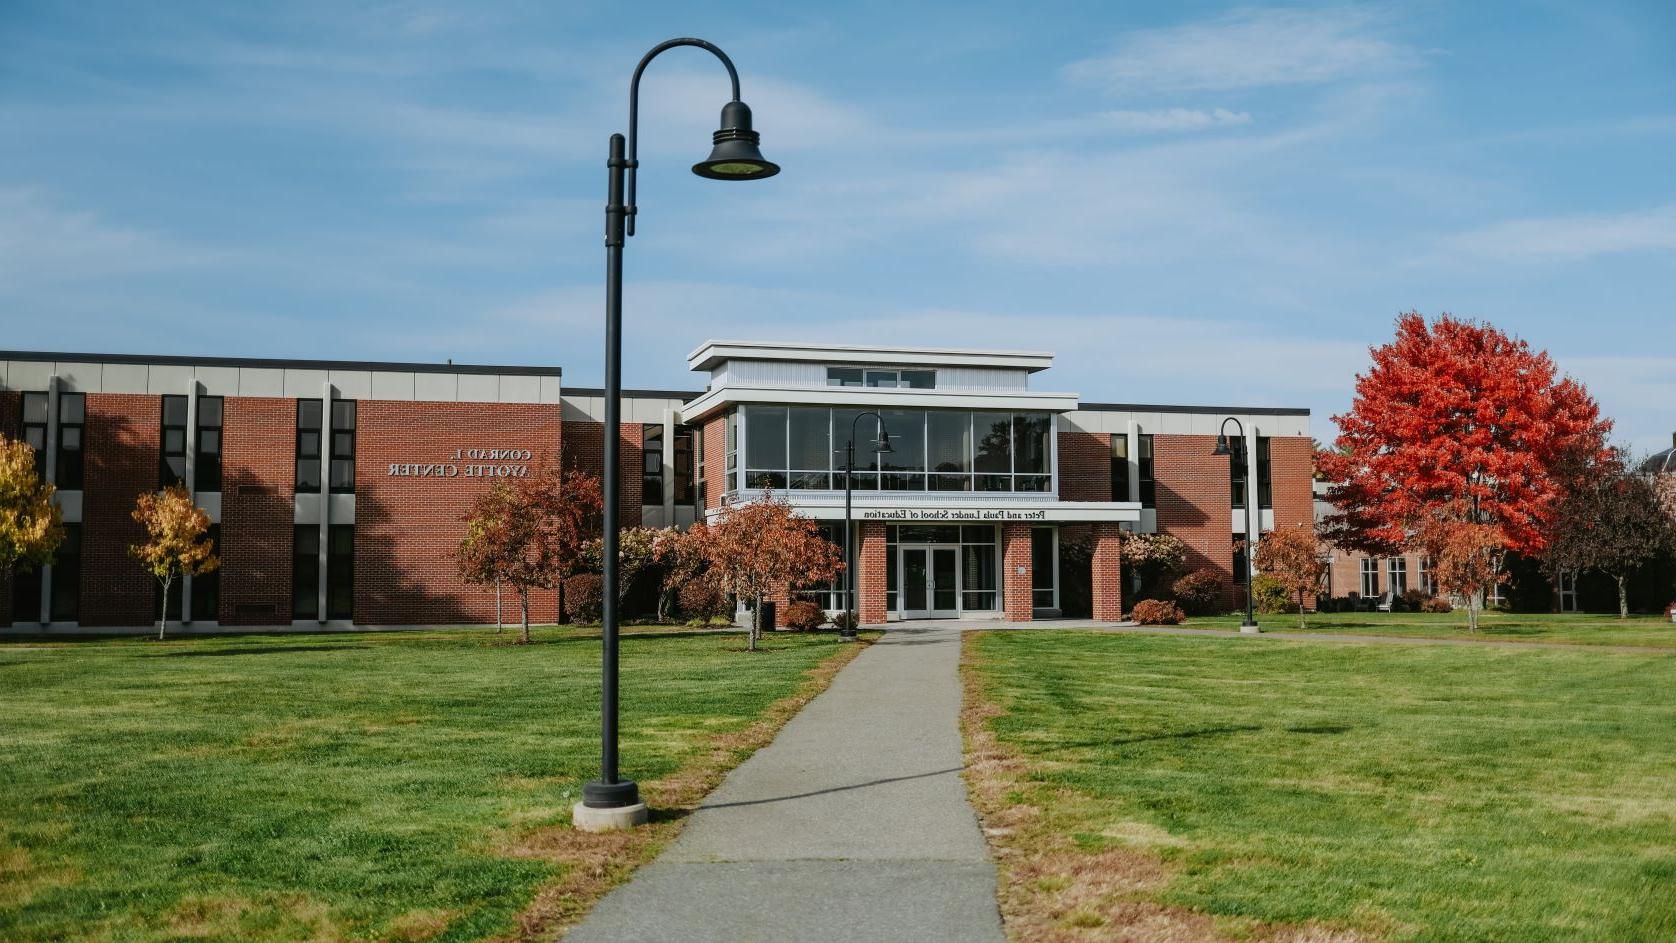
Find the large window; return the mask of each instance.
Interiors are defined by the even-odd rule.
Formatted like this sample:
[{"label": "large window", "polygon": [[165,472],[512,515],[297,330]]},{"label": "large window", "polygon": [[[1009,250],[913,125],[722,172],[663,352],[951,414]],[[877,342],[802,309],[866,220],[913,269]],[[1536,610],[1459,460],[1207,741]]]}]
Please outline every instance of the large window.
[{"label": "large window", "polygon": [[663,502],[664,488],[663,445],[663,425],[659,423],[644,423],[642,427],[642,453],[643,457],[642,494],[640,504],[648,506],[661,506]]},{"label": "large window", "polygon": [[294,620],[319,619],[319,607],[318,594],[320,573],[319,564],[319,525],[309,524],[294,526],[293,557],[293,601],[292,614]]},{"label": "large window", "polygon": [[[219,586],[220,570],[216,569],[204,574],[195,575],[192,580],[192,605],[191,610],[194,623],[216,621],[219,616]],[[221,552],[220,535],[220,524],[212,524],[206,534],[218,556]]]},{"label": "large window", "polygon": [[295,492],[300,493],[318,493],[321,487],[320,466],[322,438],[322,401],[318,399],[302,399],[297,402],[296,458],[295,469]]},{"label": "large window", "polygon": [[84,437],[85,409],[85,393],[60,393],[58,400],[59,421],[56,466],[56,485],[63,490],[79,490],[83,489],[85,444]]},{"label": "large window", "polygon": [[25,392],[23,396],[22,434],[24,440],[34,451],[35,469],[38,476],[44,476],[46,472],[45,461],[49,412],[49,395],[43,392]]},{"label": "large window", "polygon": [[694,503],[695,443],[698,437],[693,429],[685,427],[678,427],[674,429],[673,454],[673,503],[677,505]]},{"label": "large window", "polygon": [[196,444],[194,460],[195,492],[218,492],[222,490],[222,448],[223,398],[218,396],[200,396],[197,401],[196,422]]},{"label": "large window", "polygon": [[1257,439],[1257,460],[1258,494],[1259,510],[1266,510],[1272,509],[1272,482],[1270,453],[1271,447],[1270,437],[1260,436]]},{"label": "large window", "polygon": [[1031,533],[1032,577],[1032,604],[1034,608],[1045,609],[1057,607],[1057,533],[1054,527],[1033,527]]},{"label": "large window", "polygon": [[960,608],[964,611],[993,611],[999,608],[1000,560],[996,529],[993,525],[888,525],[886,539],[887,611],[896,612],[898,605],[897,551],[901,544],[960,544]]},{"label": "large window", "polygon": [[1418,580],[1420,591],[1428,597],[1434,597],[1438,595],[1438,591],[1433,571],[1429,559],[1421,556],[1418,561]]},{"label": "large window", "polygon": [[1156,490],[1153,434],[1137,434],[1139,486],[1140,500],[1143,508],[1151,509],[1156,507]]},{"label": "large window", "polygon": [[56,551],[52,563],[52,581],[50,608],[50,619],[54,622],[79,622],[79,603],[81,584],[82,540],[82,526],[78,524],[64,524],[64,537]]},{"label": "large window", "polygon": [[354,493],[356,476],[355,462],[356,446],[357,402],[350,400],[332,400],[331,431],[330,492],[335,493]]},{"label": "large window", "polygon": [[349,620],[353,614],[354,586],[354,524],[349,524],[329,525],[327,566],[328,570],[328,619]]},{"label": "large window", "polygon": [[[1236,509],[1245,509],[1247,505],[1249,463],[1245,454],[1246,439],[1231,439],[1234,455],[1231,472],[1231,506]],[[1257,487],[1259,510],[1272,509],[1272,486],[1270,460],[1270,438],[1259,436],[1256,441]]]},{"label": "large window", "polygon": [[735,491],[739,486],[737,477],[738,463],[738,425],[739,413],[730,411],[725,417],[725,457],[726,477],[723,492]]},{"label": "large window", "polygon": [[[798,592],[799,597],[815,603],[825,610],[832,611],[840,611],[844,609],[844,600],[846,593],[846,572],[841,570],[830,579],[805,587]],[[839,522],[823,522],[818,524],[821,536],[838,549],[839,556],[843,557],[843,524]]]},{"label": "large window", "polygon": [[1405,557],[1392,557],[1387,560],[1388,584],[1391,591],[1398,595],[1404,594],[1408,588],[1407,561]]},{"label": "large window", "polygon": [[865,410],[848,408],[744,406],[746,488],[842,489],[852,427],[855,435],[855,487],[860,490],[1049,492],[1052,485],[1052,418],[1050,414],[952,411],[915,409],[881,410],[893,450],[876,454],[877,421],[870,416],[856,420]]},{"label": "large window", "polygon": [[856,387],[928,389],[935,387],[935,371],[927,369],[898,369],[847,367],[827,367],[827,386]]},{"label": "large window", "polygon": [[[188,397],[184,395],[167,395],[162,397],[161,419],[159,485],[166,488],[179,483],[185,484],[188,471],[187,453]],[[178,608],[171,616],[178,614]]]},{"label": "large window", "polygon": [[700,510],[704,508],[707,498],[706,494],[708,470],[706,466],[705,433],[702,427],[686,429],[691,446],[693,505]]},{"label": "large window", "polygon": [[1110,478],[1111,482],[1111,501],[1126,502],[1130,500],[1130,486],[1132,478],[1129,460],[1128,437],[1125,433],[1111,436]]},{"label": "large window", "polygon": [[1365,598],[1377,597],[1380,593],[1379,584],[1379,567],[1377,558],[1365,557],[1360,560],[1360,595]]}]

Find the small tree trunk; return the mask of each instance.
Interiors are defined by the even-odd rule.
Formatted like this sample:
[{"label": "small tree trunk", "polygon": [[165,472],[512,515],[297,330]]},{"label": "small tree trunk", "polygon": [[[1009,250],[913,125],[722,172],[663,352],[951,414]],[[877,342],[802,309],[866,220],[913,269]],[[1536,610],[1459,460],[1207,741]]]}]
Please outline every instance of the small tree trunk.
[{"label": "small tree trunk", "polygon": [[162,580],[162,602],[159,620],[159,628],[158,641],[164,640],[167,620],[167,607],[168,603],[170,586],[172,581],[169,578]]},{"label": "small tree trunk", "polygon": [[1475,634],[1478,630],[1478,595],[1476,593],[1469,595],[1468,600],[1469,631]]},{"label": "small tree trunk", "polygon": [[762,596],[758,594],[754,597],[755,603],[753,609],[749,637],[749,651],[755,651],[758,637],[759,638],[762,607]]},{"label": "small tree trunk", "polygon": [[1305,594],[1303,590],[1298,590],[1298,598],[1300,621],[1300,629],[1307,628],[1307,616],[1305,610]]},{"label": "small tree trunk", "polygon": [[1615,576],[1618,588],[1619,612],[1620,619],[1627,619],[1628,615],[1627,594],[1627,574],[1620,574]]},{"label": "small tree trunk", "polygon": [[520,586],[521,626],[522,624],[521,644],[529,644],[531,640],[529,614],[528,587]]},{"label": "small tree trunk", "polygon": [[502,597],[501,588],[501,580],[498,575],[495,580],[495,606],[496,610],[497,634],[501,632],[503,628]]}]

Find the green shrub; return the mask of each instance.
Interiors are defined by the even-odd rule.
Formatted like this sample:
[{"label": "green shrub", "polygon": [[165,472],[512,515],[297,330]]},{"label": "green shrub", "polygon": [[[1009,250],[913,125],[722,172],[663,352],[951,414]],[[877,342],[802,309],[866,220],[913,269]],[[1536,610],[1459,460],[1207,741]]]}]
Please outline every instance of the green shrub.
[{"label": "green shrub", "polygon": [[1184,621],[1186,617],[1179,605],[1172,602],[1161,600],[1143,600],[1135,605],[1130,619],[1141,625],[1176,625]]},{"label": "green shrub", "polygon": [[1218,571],[1209,567],[1195,570],[1174,581],[1172,589],[1176,601],[1187,615],[1194,616],[1211,615],[1221,608],[1224,584]]},{"label": "green shrub", "polygon": [[602,620],[603,600],[603,581],[599,574],[586,573],[570,576],[563,581],[564,606],[567,619],[573,624],[597,624]]},{"label": "green shrub", "polygon": [[1259,574],[1252,579],[1252,594],[1255,607],[1258,612],[1268,614],[1298,613],[1298,604],[1285,585],[1278,579],[1267,574]]},{"label": "green shrub", "polygon": [[785,628],[793,630],[804,631],[816,629],[826,622],[826,617],[823,609],[815,603],[807,600],[796,600],[786,606],[782,621]]}]

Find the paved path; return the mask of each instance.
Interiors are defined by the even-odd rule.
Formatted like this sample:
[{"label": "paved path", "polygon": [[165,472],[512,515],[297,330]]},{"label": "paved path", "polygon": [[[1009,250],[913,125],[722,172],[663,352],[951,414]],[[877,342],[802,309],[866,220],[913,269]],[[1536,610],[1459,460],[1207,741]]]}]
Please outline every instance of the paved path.
[{"label": "paved path", "polygon": [[565,943],[711,943],[838,941],[845,943],[1004,943],[995,897],[996,874],[960,776],[963,760],[958,727],[961,694],[958,677],[960,626],[946,623],[894,627],[841,672],[830,687],[787,724],[774,741],[737,768],[694,814],[677,840],[656,860],[603,900]]}]

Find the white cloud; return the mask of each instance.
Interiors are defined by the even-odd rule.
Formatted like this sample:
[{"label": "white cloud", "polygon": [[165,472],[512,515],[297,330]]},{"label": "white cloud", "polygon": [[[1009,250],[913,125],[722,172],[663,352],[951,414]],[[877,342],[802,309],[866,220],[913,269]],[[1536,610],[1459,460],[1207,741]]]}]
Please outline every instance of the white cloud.
[{"label": "white cloud", "polygon": [[1237,11],[1207,22],[1130,32],[1119,38],[1108,54],[1075,62],[1065,69],[1071,80],[1105,87],[1114,92],[1232,90],[1281,85],[1322,83],[1349,75],[1402,65],[1413,58],[1408,50],[1375,34],[1375,19],[1367,13],[1348,9],[1276,9]]},{"label": "white cloud", "polygon": [[1234,112],[1220,108],[1206,110],[1177,107],[1150,111],[1120,110],[1105,112],[1098,117],[1101,122],[1115,130],[1137,133],[1195,131],[1251,124],[1251,115],[1246,112]]},{"label": "white cloud", "polygon": [[1676,203],[1647,210],[1613,214],[1559,216],[1506,221],[1448,237],[1443,250],[1452,253],[1464,253],[1510,261],[1552,261],[1575,260],[1616,253],[1644,251],[1676,251]]},{"label": "white cloud", "polygon": [[0,189],[0,285],[14,290],[24,284],[45,284],[66,281],[82,282],[98,278],[196,266],[231,258],[235,254],[226,250],[207,250],[188,247],[159,234],[110,222],[91,211],[65,208],[35,189]]}]

